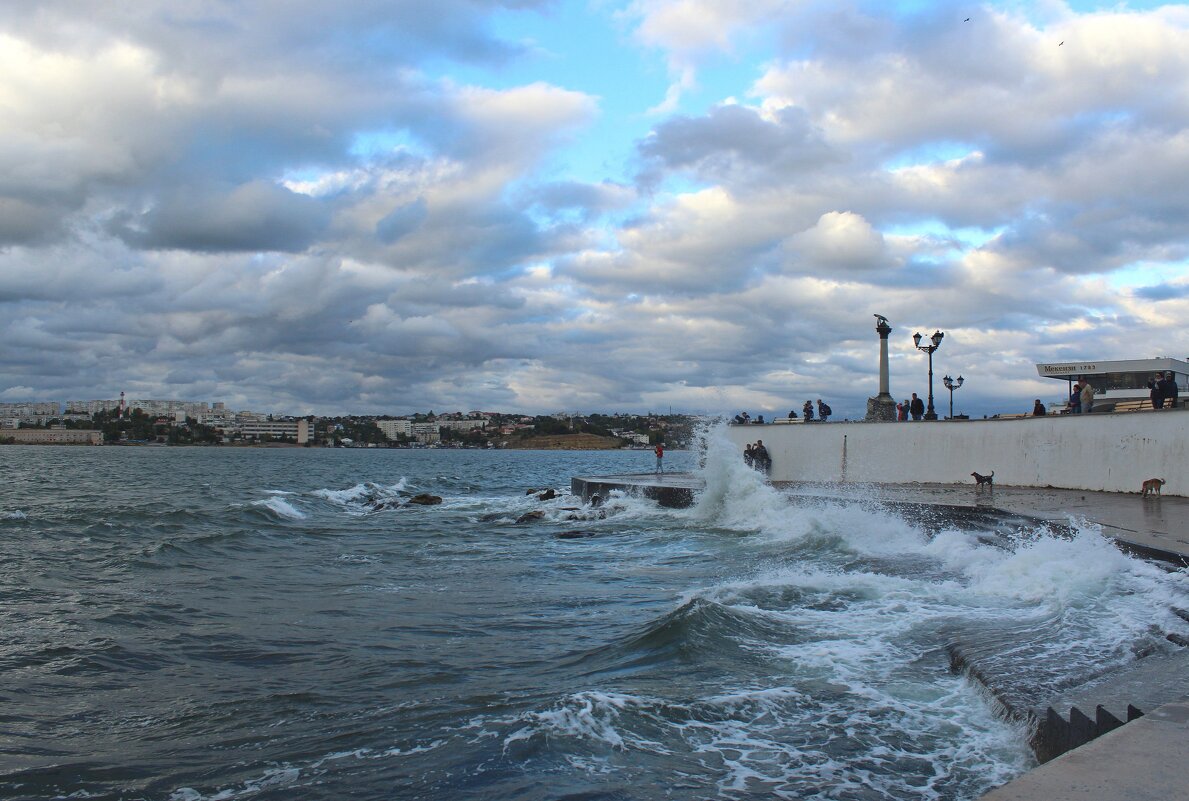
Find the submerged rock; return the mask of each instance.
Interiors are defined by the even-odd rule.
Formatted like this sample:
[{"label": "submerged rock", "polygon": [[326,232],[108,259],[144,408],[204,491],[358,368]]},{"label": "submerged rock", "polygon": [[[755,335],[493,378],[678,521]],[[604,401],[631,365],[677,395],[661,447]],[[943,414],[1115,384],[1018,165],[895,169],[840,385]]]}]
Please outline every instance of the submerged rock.
[{"label": "submerged rock", "polygon": [[608,516],[606,510],[599,509],[591,512],[569,514],[565,518],[567,521],[598,520],[604,519]]},{"label": "submerged rock", "polygon": [[426,493],[422,493],[412,497],[408,501],[409,504],[420,505],[436,505],[442,503],[442,498],[438,496]]},{"label": "submerged rock", "polygon": [[516,521],[516,523],[524,523],[542,519],[544,516],[544,511],[538,510],[534,510],[521,515]]},{"label": "submerged rock", "polygon": [[560,539],[573,539],[589,538],[597,536],[594,532],[579,530],[571,530],[557,533],[555,536]]}]

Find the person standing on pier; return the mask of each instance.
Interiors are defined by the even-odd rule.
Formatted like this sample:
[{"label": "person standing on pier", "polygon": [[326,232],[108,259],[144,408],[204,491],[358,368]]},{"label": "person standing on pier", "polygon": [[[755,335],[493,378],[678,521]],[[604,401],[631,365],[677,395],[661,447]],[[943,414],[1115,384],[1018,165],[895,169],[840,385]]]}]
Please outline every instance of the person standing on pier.
[{"label": "person standing on pier", "polygon": [[1163,382],[1163,378],[1161,374],[1156,374],[1152,379],[1147,382],[1147,386],[1150,390],[1150,399],[1153,410],[1158,410],[1163,408],[1164,403]]},{"label": "person standing on pier", "polygon": [[655,448],[656,462],[656,473],[663,473],[663,466],[664,448],[663,443],[658,442]]},{"label": "person standing on pier", "polygon": [[918,397],[916,393],[912,393],[912,398],[909,406],[909,410],[913,421],[920,421],[922,418],[925,411],[924,401]]},{"label": "person standing on pier", "polygon": [[1177,408],[1179,397],[1179,390],[1173,373],[1169,370],[1165,375],[1164,379],[1159,382],[1162,400],[1162,405],[1166,405],[1170,408]]},{"label": "person standing on pier", "polygon": [[756,468],[767,475],[770,472],[772,461],[770,456],[765,446],[763,445],[762,440],[757,440],[753,449],[753,459]]}]

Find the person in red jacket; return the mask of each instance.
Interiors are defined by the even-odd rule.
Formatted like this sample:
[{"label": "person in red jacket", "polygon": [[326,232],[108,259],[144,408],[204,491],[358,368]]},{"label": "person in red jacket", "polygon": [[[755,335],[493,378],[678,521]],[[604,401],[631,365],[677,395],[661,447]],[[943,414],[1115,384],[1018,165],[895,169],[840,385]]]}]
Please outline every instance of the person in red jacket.
[{"label": "person in red jacket", "polygon": [[663,444],[658,442],[655,448],[656,462],[656,473],[663,473],[663,464],[664,448]]}]

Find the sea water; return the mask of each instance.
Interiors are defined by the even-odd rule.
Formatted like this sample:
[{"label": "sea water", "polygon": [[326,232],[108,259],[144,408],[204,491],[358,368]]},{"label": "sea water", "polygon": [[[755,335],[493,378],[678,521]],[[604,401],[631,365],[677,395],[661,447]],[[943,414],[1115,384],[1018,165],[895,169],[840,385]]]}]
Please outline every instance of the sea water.
[{"label": "sea water", "polygon": [[[667,452],[666,468],[698,471],[707,485],[694,507],[677,511],[616,494],[597,510],[568,495],[570,476],[652,470],[651,451],[583,452],[400,450],[4,447],[0,461],[0,797],[193,801],[235,799],[973,799],[1033,766],[1024,730],[996,714],[994,701],[968,679],[951,672],[945,646],[959,631],[999,631],[1018,649],[1020,681],[1045,691],[1168,645],[1166,633],[1189,634],[1172,609],[1189,605],[1185,574],[1124,556],[1088,527],[1070,539],[1029,531],[1005,547],[961,527],[935,532],[872,506],[797,502],[766,484],[713,434],[700,452]],[[441,496],[438,506],[399,505],[422,491]],[[544,502],[528,491],[549,488],[559,496]]]}]

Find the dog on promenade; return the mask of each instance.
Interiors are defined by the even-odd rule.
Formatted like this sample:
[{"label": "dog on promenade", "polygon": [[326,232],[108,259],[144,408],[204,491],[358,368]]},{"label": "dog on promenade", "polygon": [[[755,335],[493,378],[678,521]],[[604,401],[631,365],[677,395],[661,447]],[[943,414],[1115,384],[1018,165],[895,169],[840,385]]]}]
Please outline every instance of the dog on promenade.
[{"label": "dog on promenade", "polygon": [[1166,483],[1164,479],[1152,478],[1142,482],[1142,496],[1146,497],[1150,495],[1161,496],[1161,489],[1164,483]]},{"label": "dog on promenade", "polygon": [[993,488],[993,484],[994,470],[988,475],[983,475],[973,471],[970,476],[973,476],[976,482],[976,488],[980,490],[984,484],[990,489]]}]

